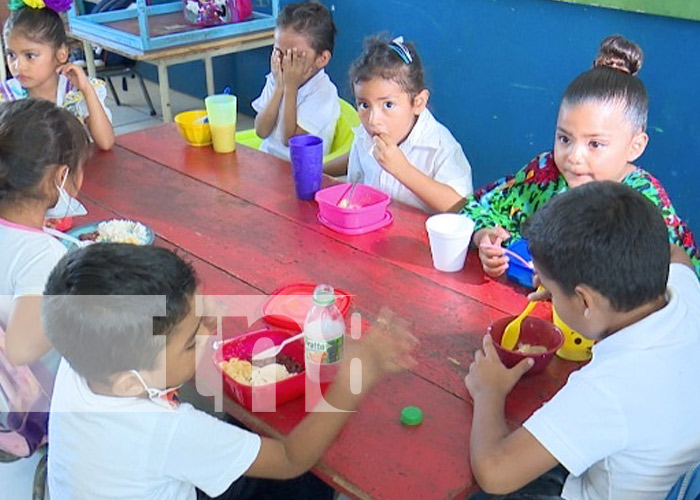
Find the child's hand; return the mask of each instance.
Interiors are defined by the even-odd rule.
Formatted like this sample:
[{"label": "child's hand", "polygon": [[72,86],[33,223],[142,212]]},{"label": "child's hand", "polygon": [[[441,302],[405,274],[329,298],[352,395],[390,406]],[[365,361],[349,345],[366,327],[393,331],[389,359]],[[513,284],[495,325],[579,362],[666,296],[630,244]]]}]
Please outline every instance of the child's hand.
[{"label": "child's hand", "polygon": [[270,61],[271,71],[275,79],[276,85],[282,85],[282,60],[283,56],[281,52],[277,49],[273,48]]},{"label": "child's hand", "polygon": [[479,255],[484,272],[489,276],[494,278],[503,275],[508,267],[509,258],[505,255],[505,251],[501,246],[501,242],[510,238],[510,233],[501,227],[497,226],[493,228],[484,228],[476,232],[473,238],[474,245],[479,249]]},{"label": "child's hand", "polygon": [[545,288],[541,286],[541,282],[537,273],[535,272],[533,275],[533,286],[536,287],[536,291],[529,293],[527,297],[529,301],[544,301],[551,300],[551,292]]},{"label": "child's hand", "polygon": [[83,92],[83,93],[92,87],[87,76],[82,68],[69,62],[58,67],[55,71],[59,74],[62,74],[68,78],[74,87]]},{"label": "child's hand", "polygon": [[490,397],[504,399],[518,381],[532,366],[534,361],[530,358],[526,358],[510,369],[506,368],[500,360],[494,346],[490,334],[483,337],[483,350],[476,350],[474,361],[470,365],[469,372],[465,379],[466,386],[474,400],[483,397]]},{"label": "child's hand", "polygon": [[374,142],[372,154],[383,169],[395,177],[397,177],[397,173],[408,164],[408,161],[399,147],[385,134],[380,134],[374,137]]},{"label": "child's hand", "polygon": [[282,62],[282,74],[285,86],[289,89],[296,91],[308,78],[313,70],[312,66],[313,60],[307,57],[305,52],[300,52],[295,48],[287,51],[284,55]]},{"label": "child's hand", "polygon": [[359,346],[360,352],[358,353],[363,362],[363,370],[364,376],[377,377],[390,373],[398,372],[414,366],[416,362],[411,353],[418,341],[410,332],[407,322],[397,317],[394,312],[386,308],[382,308],[379,317],[368,332],[367,338],[363,339]]}]

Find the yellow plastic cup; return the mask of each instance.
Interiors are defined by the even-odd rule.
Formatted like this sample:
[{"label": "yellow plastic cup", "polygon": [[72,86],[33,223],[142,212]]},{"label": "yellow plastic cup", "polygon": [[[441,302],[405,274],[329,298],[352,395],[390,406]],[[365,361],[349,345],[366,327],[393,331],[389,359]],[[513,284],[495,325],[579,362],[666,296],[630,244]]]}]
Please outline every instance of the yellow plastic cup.
[{"label": "yellow plastic cup", "polygon": [[205,104],[207,111],[212,140],[213,149],[218,153],[229,153],[235,151],[235,141],[237,106],[237,100],[235,96],[226,94],[217,94],[205,98]]},{"label": "yellow plastic cup", "polygon": [[594,341],[585,338],[565,324],[558,315],[555,309],[552,308],[553,323],[561,330],[564,335],[564,343],[560,349],[555,353],[560,357],[566,360],[575,361],[586,361],[592,358],[592,348]]}]

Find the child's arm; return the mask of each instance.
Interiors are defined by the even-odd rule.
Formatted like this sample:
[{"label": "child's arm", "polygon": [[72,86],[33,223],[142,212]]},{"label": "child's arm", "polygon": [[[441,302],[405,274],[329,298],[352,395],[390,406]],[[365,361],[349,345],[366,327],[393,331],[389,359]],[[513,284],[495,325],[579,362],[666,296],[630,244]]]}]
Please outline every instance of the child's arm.
[{"label": "child's arm", "polygon": [[109,118],[96,92],[82,68],[75,66],[71,62],[61,66],[57,71],[66,76],[76,88],[82,92],[86,103],[89,115],[86,119],[86,124],[95,143],[101,150],[110,150],[114,143],[114,131]]},{"label": "child's arm", "polygon": [[6,342],[5,348],[9,361],[18,367],[38,360],[51,349],[51,344],[43,332],[41,321],[41,313],[42,295],[27,295],[15,299],[10,314],[5,334]]},{"label": "child's arm", "polygon": [[449,186],[429,177],[409,163],[406,157],[396,144],[384,133],[375,138],[375,143],[373,155],[384,169],[396,178],[433,210],[437,212],[457,212],[464,205],[465,199]]},{"label": "child's arm", "polygon": [[679,263],[684,265],[690,268],[695,272],[695,268],[690,258],[684,249],[677,245],[670,243],[670,263]]},{"label": "child's arm", "polygon": [[348,173],[349,153],[346,153],[335,158],[327,163],[323,165],[324,173],[335,177],[344,175]]},{"label": "child's arm", "polygon": [[276,125],[279,115],[280,105],[284,96],[284,89],[280,56],[274,47],[271,56],[271,70],[274,76],[275,86],[271,97],[264,109],[257,114],[255,118],[255,131],[258,136],[264,139],[268,137],[273,131]]},{"label": "child's arm", "polygon": [[[368,337],[360,342],[355,351],[347,353],[333,384],[326,394],[325,399],[330,405],[342,411],[319,411],[310,413],[287,437],[280,440],[263,438],[260,452],[257,458],[245,474],[249,476],[277,479],[285,479],[295,477],[309,470],[320,458],[336,437],[362,399],[385,374],[400,371],[413,365],[416,361],[409,355],[416,342],[415,338],[395,320],[387,320],[383,315],[372,329]],[[351,372],[350,367],[350,358],[360,358],[362,368],[362,389],[359,394],[353,394],[350,389]]]},{"label": "child's arm", "polygon": [[518,489],[557,465],[557,460],[525,429],[521,427],[511,433],[506,423],[504,414],[505,398],[520,378],[533,365],[530,359],[524,360],[510,370],[501,363],[490,338],[487,334],[483,341],[483,351],[477,351],[465,382],[474,402],[474,407],[470,441],[470,456],[472,471],[480,487],[487,492],[494,494],[507,494]]},{"label": "child's arm", "polygon": [[297,104],[298,90],[311,75],[313,71],[313,60],[307,57],[306,52],[299,53],[295,48],[287,51],[282,60],[282,72],[284,83],[284,97],[282,113],[283,127],[283,139],[285,146],[288,146],[289,139],[293,136],[308,133],[297,124]]}]

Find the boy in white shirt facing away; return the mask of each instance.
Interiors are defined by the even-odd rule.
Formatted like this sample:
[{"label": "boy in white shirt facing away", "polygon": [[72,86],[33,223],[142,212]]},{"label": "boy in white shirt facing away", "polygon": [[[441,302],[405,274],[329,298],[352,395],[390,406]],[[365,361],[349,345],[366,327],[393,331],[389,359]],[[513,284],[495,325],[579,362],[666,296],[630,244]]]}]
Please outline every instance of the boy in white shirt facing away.
[{"label": "boy in white shirt facing away", "polygon": [[266,78],[266,82],[261,94],[251,105],[257,113],[255,120],[255,133],[263,139],[261,150],[285,159],[289,159],[289,139],[294,136],[307,133],[320,137],[323,141],[323,155],[329,154],[333,140],[337,121],[340,115],[340,108],[337,89],[325,71],[334,50],[336,28],[329,11],[323,4],[315,1],[305,1],[287,4],[278,17],[274,36],[275,40],[271,56],[271,71]]},{"label": "boy in white shirt facing away", "polygon": [[[47,283],[41,316],[50,341],[64,357],[56,379],[49,421],[50,448],[48,481],[52,499],[149,499],[190,500],[212,498],[259,498],[261,482],[252,478],[287,479],[298,477],[314,466],[367,392],[384,374],[401,370],[414,362],[409,353],[416,341],[406,330],[389,325],[371,331],[352,354],[362,361],[362,389],[358,395],[350,391],[350,358],[343,361],[334,383],[325,395],[326,402],[345,412],[311,412],[288,436],[278,439],[262,437],[219,420],[184,403],[180,405],[173,396],[177,388],[195,375],[197,345],[209,335],[208,323],[195,314],[197,281],[193,268],[167,249],[123,244],[98,244],[68,253],[56,266]],[[321,497],[301,484],[300,489],[288,488],[282,498],[313,499],[333,497],[329,488]],[[283,488],[287,481],[273,481]]]},{"label": "boy in white shirt facing away", "polygon": [[[525,225],[525,234],[541,284],[551,293],[552,302],[563,321],[585,337],[596,341],[591,362],[570,376],[565,386],[517,429],[509,431],[503,413],[505,397],[531,365],[527,359],[509,370],[502,365],[488,336],[484,337],[483,350],[477,352],[465,381],[475,403],[470,445],[472,470],[480,486],[486,491],[512,498],[564,498],[570,500],[656,500],[664,498],[678,477],[700,457],[700,398],[696,397],[700,372],[700,285],[685,251],[668,243],[667,229],[659,210],[639,192],[614,181],[593,181],[556,196],[535,213]],[[503,498],[479,494],[477,498]]]}]

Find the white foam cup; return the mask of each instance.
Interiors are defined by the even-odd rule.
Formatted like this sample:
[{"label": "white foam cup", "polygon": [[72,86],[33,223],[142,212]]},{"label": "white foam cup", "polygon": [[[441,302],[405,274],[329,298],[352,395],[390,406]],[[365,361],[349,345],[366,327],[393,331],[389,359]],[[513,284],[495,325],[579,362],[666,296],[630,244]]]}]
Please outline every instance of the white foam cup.
[{"label": "white foam cup", "polygon": [[434,267],[438,270],[446,272],[456,272],[463,269],[467,252],[474,228],[474,221],[464,215],[448,213],[434,215],[426,220],[426,227],[429,237],[432,256]]}]

